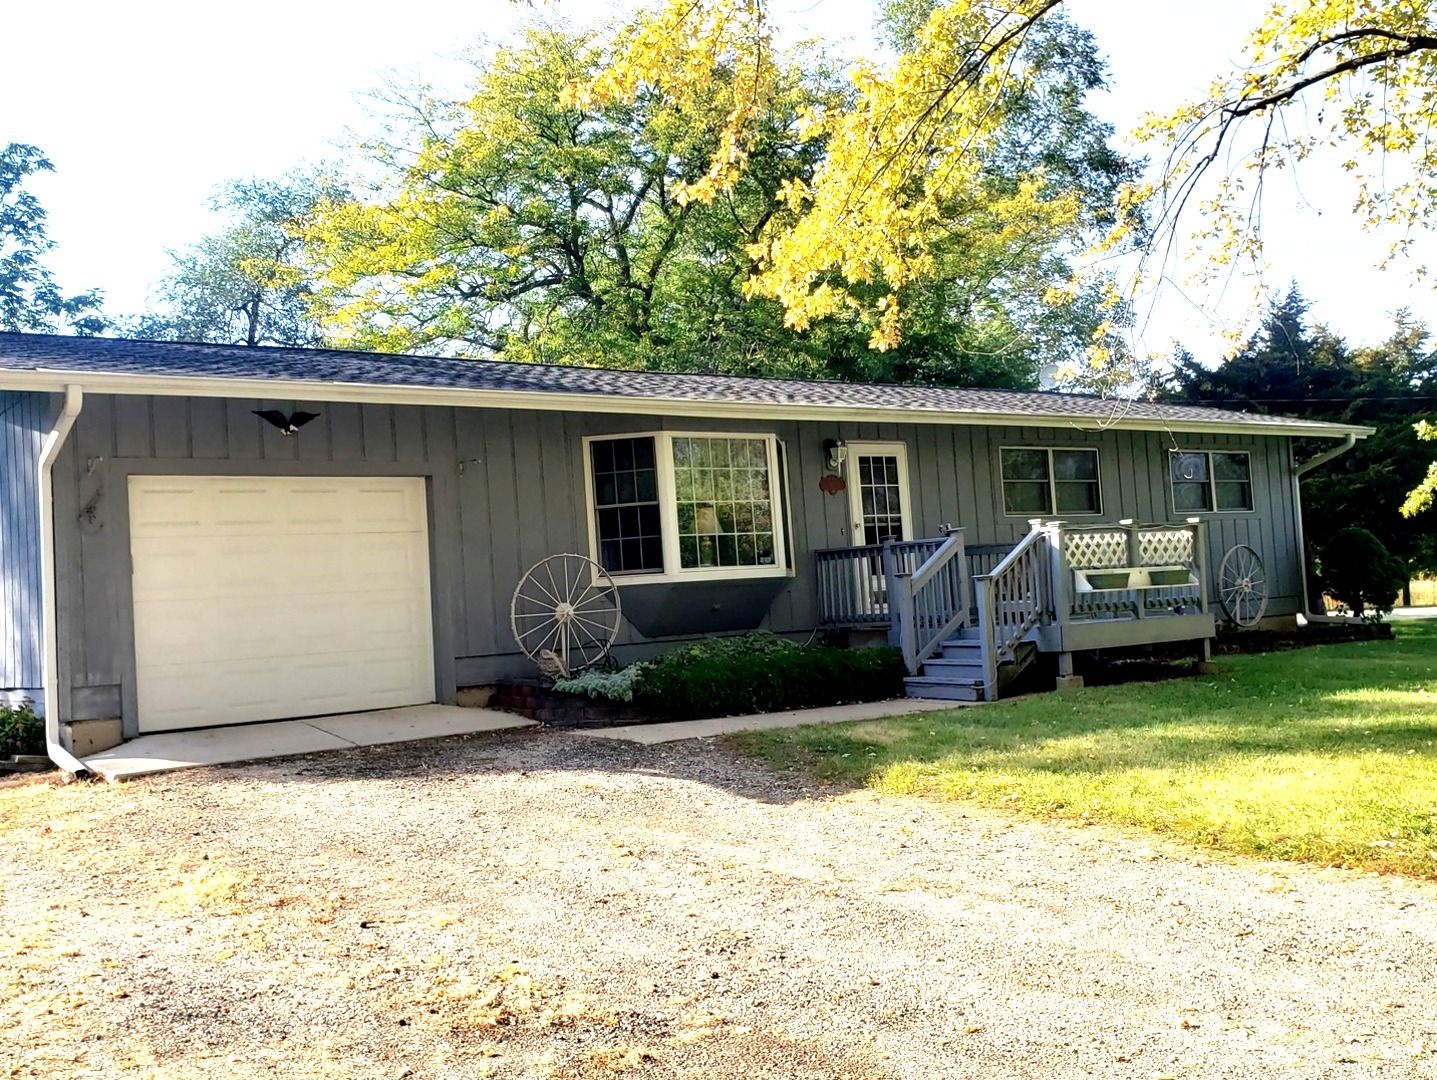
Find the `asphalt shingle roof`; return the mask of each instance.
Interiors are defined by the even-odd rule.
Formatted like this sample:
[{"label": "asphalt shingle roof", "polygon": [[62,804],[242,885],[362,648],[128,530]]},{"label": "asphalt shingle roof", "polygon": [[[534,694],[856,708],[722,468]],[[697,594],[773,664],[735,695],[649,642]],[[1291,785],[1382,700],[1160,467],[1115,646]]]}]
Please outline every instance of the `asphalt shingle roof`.
[{"label": "asphalt shingle roof", "polygon": [[[800,380],[622,370],[281,347],[257,347],[85,337],[0,333],[0,388],[6,384],[4,372],[44,372],[83,376],[134,376],[152,380],[201,378],[235,383],[284,381],[316,384],[317,399],[322,385],[557,395],[674,402],[678,412],[684,404],[784,406],[929,413],[961,422],[963,415],[1012,417],[1012,423],[1042,426],[1056,421],[1137,422],[1181,430],[1186,425],[1234,424],[1303,434],[1321,427],[1328,434],[1341,425],[1319,424],[1293,418],[1145,401],[1114,400],[1074,394]],[[251,390],[236,384],[235,395],[264,396],[262,386]]]}]

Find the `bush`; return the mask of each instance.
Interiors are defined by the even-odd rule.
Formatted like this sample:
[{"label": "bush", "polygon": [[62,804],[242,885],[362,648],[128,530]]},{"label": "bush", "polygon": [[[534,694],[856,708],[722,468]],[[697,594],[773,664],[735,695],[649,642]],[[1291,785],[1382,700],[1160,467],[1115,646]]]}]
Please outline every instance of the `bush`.
[{"label": "bush", "polygon": [[0,758],[21,754],[45,754],[44,723],[35,714],[29,704],[25,703],[17,707],[0,706]]},{"label": "bush", "polygon": [[650,665],[641,662],[613,670],[592,670],[583,672],[571,678],[556,680],[553,688],[560,692],[586,696],[595,700],[607,700],[619,702],[632,702],[636,683]]},{"label": "bush", "polygon": [[1379,617],[1390,612],[1408,578],[1407,570],[1401,560],[1391,554],[1377,537],[1366,529],[1354,526],[1342,529],[1330,538],[1321,553],[1321,580],[1325,591],[1361,617],[1367,608],[1373,609]]},{"label": "bush", "polygon": [[633,700],[653,718],[677,720],[757,713],[887,699],[902,696],[905,670],[900,651],[890,647],[856,650],[814,645],[798,645],[769,633],[714,639],[664,655],[652,663],[635,684]]}]

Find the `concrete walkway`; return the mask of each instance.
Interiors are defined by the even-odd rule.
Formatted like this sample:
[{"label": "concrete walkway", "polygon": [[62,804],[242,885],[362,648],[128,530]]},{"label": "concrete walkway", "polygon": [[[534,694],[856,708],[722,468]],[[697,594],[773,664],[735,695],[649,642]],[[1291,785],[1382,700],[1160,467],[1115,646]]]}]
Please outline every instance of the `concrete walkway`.
[{"label": "concrete walkway", "polygon": [[489,710],[440,705],[419,706],[299,720],[278,721],[140,736],[115,748],[83,759],[86,766],[106,780],[113,782],[160,772],[325,751],[451,736],[532,727],[534,722],[512,714]]},{"label": "concrete walkway", "polygon": [[1390,618],[1397,619],[1420,619],[1437,618],[1437,607],[1419,607],[1395,608],[1391,613]]},{"label": "concrete walkway", "polygon": [[796,727],[813,724],[841,723],[912,715],[916,713],[967,707],[977,703],[912,699],[896,699],[884,701],[735,717],[582,730],[575,733],[593,738],[619,740],[648,745],[719,736],[736,733]]}]

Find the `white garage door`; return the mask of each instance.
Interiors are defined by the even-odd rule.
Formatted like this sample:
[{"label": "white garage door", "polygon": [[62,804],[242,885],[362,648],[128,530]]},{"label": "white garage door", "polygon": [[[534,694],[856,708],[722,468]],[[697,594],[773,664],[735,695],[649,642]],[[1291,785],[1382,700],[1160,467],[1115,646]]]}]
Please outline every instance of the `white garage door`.
[{"label": "white garage door", "polygon": [[132,477],[129,485],[139,728],[143,731],[169,730],[400,706],[433,701],[434,681],[425,484],[421,478]]}]

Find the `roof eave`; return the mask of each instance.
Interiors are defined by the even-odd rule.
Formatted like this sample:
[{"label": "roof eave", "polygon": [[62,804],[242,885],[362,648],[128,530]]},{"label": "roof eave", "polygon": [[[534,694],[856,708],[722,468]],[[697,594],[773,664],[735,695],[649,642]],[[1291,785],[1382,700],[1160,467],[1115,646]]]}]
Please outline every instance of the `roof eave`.
[{"label": "roof eave", "polygon": [[19,370],[0,370],[0,390],[59,392],[71,385],[81,385],[87,393],[218,398],[251,397],[289,400],[610,413],[717,418],[872,422],[877,421],[976,426],[1016,426],[1098,430],[1108,429],[1223,434],[1261,434],[1300,437],[1367,438],[1375,428],[1312,421],[1268,423],[1256,417],[1239,421],[1190,419],[1170,420],[1124,416],[1122,403],[1116,400],[1112,417],[1097,417],[1079,414],[1031,414],[1016,416],[1010,412],[962,411],[785,402],[731,402],[564,392],[406,386],[259,378],[170,376],[83,372],[49,369]]}]

